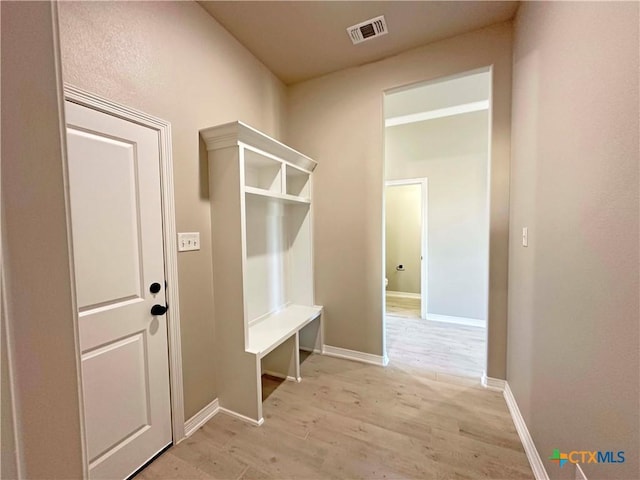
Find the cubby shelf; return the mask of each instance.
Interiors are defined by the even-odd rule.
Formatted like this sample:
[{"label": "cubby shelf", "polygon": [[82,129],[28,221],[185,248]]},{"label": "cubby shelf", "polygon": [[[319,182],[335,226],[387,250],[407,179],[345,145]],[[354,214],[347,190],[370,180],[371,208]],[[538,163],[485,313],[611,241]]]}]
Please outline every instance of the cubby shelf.
[{"label": "cubby shelf", "polygon": [[260,197],[264,197],[279,200],[286,203],[297,204],[310,204],[311,202],[310,198],[306,198],[272,191],[254,187],[245,186],[244,189],[246,194],[248,194]]},{"label": "cubby shelf", "polygon": [[211,238],[212,250],[217,383],[220,407],[258,425],[263,422],[261,376],[263,372],[300,382],[300,349],[320,352],[322,345],[322,307],[314,304],[311,220],[312,210],[312,174],[317,162],[239,121],[202,130],[200,134],[207,145],[209,166],[209,191],[211,207]]}]

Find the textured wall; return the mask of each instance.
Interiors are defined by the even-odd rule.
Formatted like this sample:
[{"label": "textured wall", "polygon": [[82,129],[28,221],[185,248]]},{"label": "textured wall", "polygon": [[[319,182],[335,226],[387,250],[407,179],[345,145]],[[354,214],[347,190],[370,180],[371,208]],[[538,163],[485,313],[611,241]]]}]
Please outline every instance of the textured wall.
[{"label": "textured wall", "polygon": [[[573,478],[573,465],[561,467],[547,460],[555,447],[565,452],[573,450],[625,450],[627,460],[622,464],[583,464],[587,478],[640,479],[639,462],[639,252],[639,3],[594,2],[590,3],[534,2],[522,4],[515,25],[509,297],[508,381],[551,478]],[[529,227],[529,248],[520,246],[521,228]]]},{"label": "textured wall", "polygon": [[214,362],[214,334],[209,200],[206,152],[198,134],[200,129],[231,121],[240,120],[277,138],[280,134],[285,87],[259,62],[195,2],[61,2],[60,21],[64,80],[76,86],[167,120],[172,124],[176,217],[177,231],[200,231],[201,251],[178,253],[185,410],[187,420],[216,397]]}]

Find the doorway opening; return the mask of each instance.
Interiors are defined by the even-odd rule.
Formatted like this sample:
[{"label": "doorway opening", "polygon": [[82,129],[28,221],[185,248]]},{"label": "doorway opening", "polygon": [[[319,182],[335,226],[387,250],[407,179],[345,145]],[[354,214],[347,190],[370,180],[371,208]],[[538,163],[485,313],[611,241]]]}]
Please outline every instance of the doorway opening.
[{"label": "doorway opening", "polygon": [[385,287],[386,311],[392,315],[408,318],[426,318],[427,310],[427,216],[428,182],[426,178],[387,181],[385,189],[386,206],[385,212]]},{"label": "doorway opening", "polygon": [[491,68],[484,69],[393,90],[384,94],[385,128],[385,219],[384,264],[385,346],[390,362],[435,373],[480,379],[486,368],[488,319],[489,239],[489,179],[491,99]]}]

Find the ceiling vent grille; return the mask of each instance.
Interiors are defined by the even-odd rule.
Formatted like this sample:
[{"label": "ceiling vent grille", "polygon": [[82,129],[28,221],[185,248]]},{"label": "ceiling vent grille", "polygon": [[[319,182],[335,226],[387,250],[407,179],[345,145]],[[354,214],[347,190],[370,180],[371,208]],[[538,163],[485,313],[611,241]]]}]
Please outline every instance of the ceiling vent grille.
[{"label": "ceiling vent grille", "polygon": [[348,35],[353,43],[355,45],[388,33],[386,22],[384,16],[377,17],[347,28]]}]

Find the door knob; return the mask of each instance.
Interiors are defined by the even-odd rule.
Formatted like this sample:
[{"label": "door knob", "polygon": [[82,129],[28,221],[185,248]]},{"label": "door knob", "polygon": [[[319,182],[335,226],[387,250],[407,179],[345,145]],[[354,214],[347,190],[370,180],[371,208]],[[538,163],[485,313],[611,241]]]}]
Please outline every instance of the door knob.
[{"label": "door knob", "polygon": [[167,306],[163,306],[159,304],[156,304],[152,306],[151,310],[151,314],[154,316],[163,315],[165,314],[167,310]]}]

